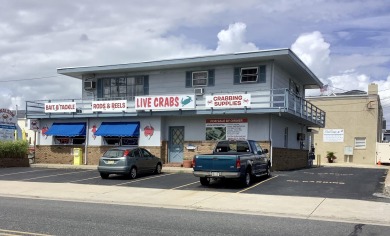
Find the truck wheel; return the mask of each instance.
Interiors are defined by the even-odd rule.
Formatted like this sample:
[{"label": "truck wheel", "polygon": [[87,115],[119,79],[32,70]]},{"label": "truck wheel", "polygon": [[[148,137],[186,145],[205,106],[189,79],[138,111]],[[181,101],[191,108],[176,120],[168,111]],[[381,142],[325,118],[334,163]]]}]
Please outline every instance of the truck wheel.
[{"label": "truck wheel", "polygon": [[245,174],[242,178],[241,181],[244,186],[245,187],[249,187],[251,183],[251,179],[252,177],[250,171],[251,170],[246,170]]},{"label": "truck wheel", "polygon": [[271,166],[269,165],[267,165],[267,171],[266,169],[267,174],[266,172],[267,175],[266,176],[267,178],[271,177]]},{"label": "truck wheel", "polygon": [[201,185],[206,186],[208,186],[210,183],[210,178],[204,177],[200,177],[200,181]]},{"label": "truck wheel", "polygon": [[103,179],[107,179],[109,176],[109,174],[107,173],[100,173],[101,178]]}]

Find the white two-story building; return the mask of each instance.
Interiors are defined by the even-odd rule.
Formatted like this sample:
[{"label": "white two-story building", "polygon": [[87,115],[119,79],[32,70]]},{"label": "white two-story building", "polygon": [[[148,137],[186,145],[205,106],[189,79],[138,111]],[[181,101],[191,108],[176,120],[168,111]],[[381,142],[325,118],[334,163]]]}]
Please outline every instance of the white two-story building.
[{"label": "white two-story building", "polygon": [[216,140],[235,139],[251,139],[259,142],[263,147],[268,149],[274,169],[289,169],[300,168],[306,165],[310,139],[309,127],[325,127],[325,112],[305,100],[305,89],[321,87],[322,83],[292,51],[288,49],[262,51],[217,55],[114,65],[67,68],[58,69],[58,73],[82,80],[82,99],[31,101],[26,102],[27,118],[37,120],[39,124],[36,146],[36,161],[48,163],[72,163],[72,148],[82,148],[84,164],[97,164],[99,156],[107,149],[116,145],[138,145],[144,147],[163,159],[164,163],[179,164],[197,154],[210,152]]}]

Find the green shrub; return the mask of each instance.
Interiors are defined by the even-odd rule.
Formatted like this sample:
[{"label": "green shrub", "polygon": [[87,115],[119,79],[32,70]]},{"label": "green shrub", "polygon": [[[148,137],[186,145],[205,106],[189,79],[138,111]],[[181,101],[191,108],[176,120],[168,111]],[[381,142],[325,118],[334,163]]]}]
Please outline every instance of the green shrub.
[{"label": "green shrub", "polygon": [[25,140],[18,140],[16,141],[0,141],[0,158],[25,158],[28,153],[28,149],[29,145],[27,141]]}]

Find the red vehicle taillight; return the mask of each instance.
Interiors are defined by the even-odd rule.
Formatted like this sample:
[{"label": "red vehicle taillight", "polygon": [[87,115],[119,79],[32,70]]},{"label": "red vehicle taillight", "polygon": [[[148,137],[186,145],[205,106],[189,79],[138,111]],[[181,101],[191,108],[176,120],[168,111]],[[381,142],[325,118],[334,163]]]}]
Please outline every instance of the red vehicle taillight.
[{"label": "red vehicle taillight", "polygon": [[130,151],[129,150],[125,150],[123,156],[126,157],[129,153]]},{"label": "red vehicle taillight", "polygon": [[195,167],[196,161],[196,157],[193,157],[192,162],[192,167]]},{"label": "red vehicle taillight", "polygon": [[237,157],[236,162],[236,167],[237,169],[241,168],[241,164],[240,159],[241,158]]}]

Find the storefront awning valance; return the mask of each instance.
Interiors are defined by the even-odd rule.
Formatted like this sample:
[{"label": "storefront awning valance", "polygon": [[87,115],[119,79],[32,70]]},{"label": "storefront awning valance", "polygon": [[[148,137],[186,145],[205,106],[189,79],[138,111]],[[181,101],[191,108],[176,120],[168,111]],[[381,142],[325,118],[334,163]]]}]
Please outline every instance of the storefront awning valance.
[{"label": "storefront awning valance", "polygon": [[138,137],[140,133],[139,130],[139,122],[102,122],[101,126],[98,129],[95,134],[97,136],[105,136],[124,137]]},{"label": "storefront awning valance", "polygon": [[53,125],[46,131],[45,135],[60,136],[72,137],[79,136],[85,136],[86,134],[86,123],[53,123]]}]

